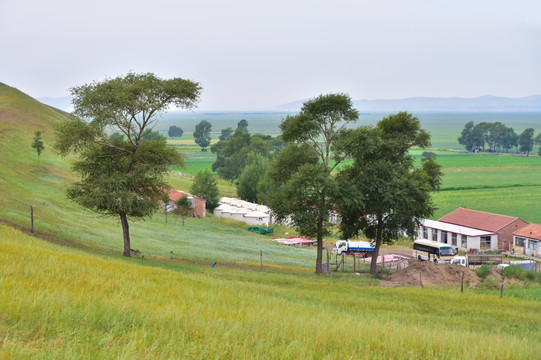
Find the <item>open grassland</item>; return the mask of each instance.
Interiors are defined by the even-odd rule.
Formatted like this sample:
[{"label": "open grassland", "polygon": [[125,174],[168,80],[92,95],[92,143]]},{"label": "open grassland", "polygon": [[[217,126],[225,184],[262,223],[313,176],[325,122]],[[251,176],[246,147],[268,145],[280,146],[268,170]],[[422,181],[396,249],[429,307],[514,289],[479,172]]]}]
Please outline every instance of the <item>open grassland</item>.
[{"label": "open grassland", "polygon": [[541,320],[538,316],[539,301],[479,294],[471,290],[461,294],[458,289],[424,288],[380,288],[368,277],[342,275],[315,277],[311,274],[240,270],[206,266],[159,264],[144,260],[97,255],[44,242],[0,225],[0,358],[34,358],[157,359],[165,358],[218,359],[334,359],[350,358],[373,359],[536,359],[541,352]]}]

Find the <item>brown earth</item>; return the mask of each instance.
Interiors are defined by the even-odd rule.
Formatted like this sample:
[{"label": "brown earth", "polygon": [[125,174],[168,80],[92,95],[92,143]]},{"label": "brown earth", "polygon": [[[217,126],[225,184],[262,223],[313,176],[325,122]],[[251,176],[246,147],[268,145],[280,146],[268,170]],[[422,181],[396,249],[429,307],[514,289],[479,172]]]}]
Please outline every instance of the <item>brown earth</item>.
[{"label": "brown earth", "polygon": [[385,280],[380,281],[380,285],[392,287],[405,286],[420,286],[420,280],[422,276],[423,286],[437,285],[448,286],[460,286],[462,278],[462,274],[464,271],[464,285],[474,287],[478,285],[480,280],[474,270],[465,268],[458,265],[449,265],[437,264],[427,261],[415,262],[407,268],[400,270]]}]

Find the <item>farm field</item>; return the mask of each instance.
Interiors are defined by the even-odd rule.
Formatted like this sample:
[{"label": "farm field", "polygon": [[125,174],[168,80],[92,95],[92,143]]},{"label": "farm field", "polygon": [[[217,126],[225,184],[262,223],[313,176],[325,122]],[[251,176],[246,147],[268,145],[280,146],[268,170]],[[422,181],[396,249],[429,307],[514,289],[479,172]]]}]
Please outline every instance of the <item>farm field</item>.
[{"label": "farm field", "polygon": [[127,358],[150,359],[162,358],[267,359],[330,359],[347,358],[376,359],[403,358],[410,359],[535,359],[541,352],[541,320],[536,315],[540,301],[484,294],[468,289],[463,294],[456,288],[381,288],[372,278],[337,274],[331,277],[315,277],[312,273],[295,271],[253,271],[188,264],[162,264],[139,259],[97,254],[45,242],[0,224],[0,331],[2,335],[1,358],[81,358],[112,359]]}]

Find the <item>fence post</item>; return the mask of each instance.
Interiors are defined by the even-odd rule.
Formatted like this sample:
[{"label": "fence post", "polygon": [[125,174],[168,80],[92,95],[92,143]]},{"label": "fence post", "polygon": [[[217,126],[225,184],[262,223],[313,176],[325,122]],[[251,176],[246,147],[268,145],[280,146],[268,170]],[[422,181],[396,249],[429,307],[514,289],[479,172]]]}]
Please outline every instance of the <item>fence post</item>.
[{"label": "fence post", "polygon": [[461,293],[463,293],[464,278],[465,272],[464,270],[462,274],[461,285]]},{"label": "fence post", "polygon": [[31,214],[31,232],[33,235],[34,231],[34,219],[33,210],[33,206],[30,206]]},{"label": "fence post", "polygon": [[424,288],[422,280],[422,272],[419,272],[420,276],[420,284],[421,288]]},{"label": "fence post", "polygon": [[263,263],[262,250],[260,250],[260,257],[261,271],[263,271]]},{"label": "fence post", "polygon": [[505,274],[502,268],[502,280],[501,285],[500,298],[504,297],[503,296],[504,283],[505,279]]}]

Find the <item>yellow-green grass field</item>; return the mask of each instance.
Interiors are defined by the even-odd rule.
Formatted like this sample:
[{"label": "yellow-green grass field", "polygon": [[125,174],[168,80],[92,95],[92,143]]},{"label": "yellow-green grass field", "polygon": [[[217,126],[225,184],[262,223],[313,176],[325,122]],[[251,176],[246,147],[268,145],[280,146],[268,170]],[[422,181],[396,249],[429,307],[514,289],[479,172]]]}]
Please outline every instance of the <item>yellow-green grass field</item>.
[{"label": "yellow-green grass field", "polygon": [[342,275],[317,277],[310,273],[243,270],[208,266],[159,264],[144,260],[98,255],[45,242],[0,224],[0,358],[33,359],[363,359],[537,359],[541,353],[541,318],[537,316],[540,302],[509,297],[479,294],[469,288],[463,294],[457,289],[427,288],[383,288],[376,285],[377,281],[368,277]]}]

